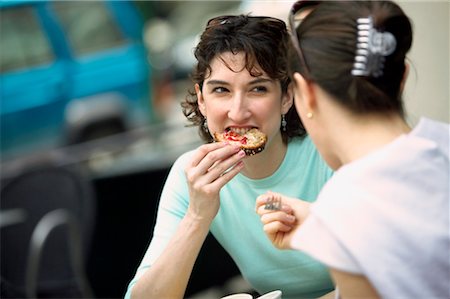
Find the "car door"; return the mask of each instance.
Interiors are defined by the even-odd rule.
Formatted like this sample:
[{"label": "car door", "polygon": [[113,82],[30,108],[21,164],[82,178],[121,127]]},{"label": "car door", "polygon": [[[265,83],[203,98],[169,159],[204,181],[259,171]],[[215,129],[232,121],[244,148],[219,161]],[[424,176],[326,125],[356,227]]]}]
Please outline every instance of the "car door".
[{"label": "car door", "polygon": [[67,78],[65,78],[65,68],[64,61],[59,58],[51,43],[51,39],[45,29],[45,25],[41,20],[43,9],[42,3],[37,2],[26,4],[14,5],[2,2],[0,20],[0,42],[1,46],[0,57],[0,107],[1,153],[3,158],[9,154],[45,147],[51,143],[55,143],[64,117],[63,108],[67,100]]},{"label": "car door", "polygon": [[149,71],[145,49],[139,39],[142,33],[142,26],[139,22],[140,18],[129,9],[130,1],[52,1],[52,7],[66,35],[71,48],[73,79],[72,99],[81,99],[104,93],[118,93],[125,102],[124,106],[128,108],[137,104],[142,109],[144,105],[138,101],[149,100],[142,97],[148,96],[148,81]]}]

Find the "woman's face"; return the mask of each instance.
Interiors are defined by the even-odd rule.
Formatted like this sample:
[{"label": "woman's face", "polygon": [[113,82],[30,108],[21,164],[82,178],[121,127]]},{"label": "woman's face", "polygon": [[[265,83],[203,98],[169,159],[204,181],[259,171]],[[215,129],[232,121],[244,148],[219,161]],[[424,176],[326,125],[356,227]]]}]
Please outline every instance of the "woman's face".
[{"label": "woman's face", "polygon": [[[210,133],[231,130],[242,133],[252,128],[257,128],[268,136],[266,147],[267,151],[272,140],[281,140],[280,126],[281,120],[281,114],[286,114],[292,104],[292,93],[282,94],[280,81],[272,79],[264,72],[258,77],[251,76],[245,67],[245,55],[241,53],[234,54],[226,52],[219,57],[215,57],[211,63],[211,74],[205,79],[201,92],[196,85],[199,108],[207,120]],[[222,60],[226,61],[226,66]]]}]

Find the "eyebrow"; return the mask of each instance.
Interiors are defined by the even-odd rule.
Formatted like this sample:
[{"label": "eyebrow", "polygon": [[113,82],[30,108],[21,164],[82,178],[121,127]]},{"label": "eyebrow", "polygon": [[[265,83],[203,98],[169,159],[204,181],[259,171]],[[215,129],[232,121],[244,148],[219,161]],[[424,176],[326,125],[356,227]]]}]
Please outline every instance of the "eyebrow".
[{"label": "eyebrow", "polygon": [[[265,78],[258,78],[254,80],[253,80],[248,83],[248,85],[252,85],[256,84],[269,82],[270,83],[274,82],[274,80],[273,79]],[[211,80],[206,83],[208,85],[231,85],[227,82],[222,80]]]}]

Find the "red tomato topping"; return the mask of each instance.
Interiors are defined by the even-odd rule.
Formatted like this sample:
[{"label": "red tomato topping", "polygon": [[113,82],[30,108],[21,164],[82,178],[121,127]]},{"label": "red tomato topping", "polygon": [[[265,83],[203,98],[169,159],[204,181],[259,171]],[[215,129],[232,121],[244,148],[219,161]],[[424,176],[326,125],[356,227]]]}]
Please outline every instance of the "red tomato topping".
[{"label": "red tomato topping", "polygon": [[228,131],[230,132],[225,133],[225,139],[232,141],[236,141],[241,143],[242,144],[246,144],[247,142],[247,138],[243,136],[238,134],[238,133],[232,131]]}]

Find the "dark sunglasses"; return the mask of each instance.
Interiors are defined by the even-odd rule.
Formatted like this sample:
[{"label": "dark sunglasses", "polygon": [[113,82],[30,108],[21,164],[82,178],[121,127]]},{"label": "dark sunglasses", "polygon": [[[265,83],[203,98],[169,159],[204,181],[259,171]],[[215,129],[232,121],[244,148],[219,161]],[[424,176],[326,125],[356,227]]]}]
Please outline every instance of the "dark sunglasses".
[{"label": "dark sunglasses", "polygon": [[224,15],[222,16],[214,17],[207,22],[206,29],[208,29],[218,25],[231,24],[236,21],[246,19],[250,22],[257,21],[263,21],[274,26],[278,29],[282,31],[286,31],[286,26],[285,22],[279,19],[273,17],[261,16],[234,15]]},{"label": "dark sunglasses", "polygon": [[308,9],[312,9],[322,2],[320,1],[316,1],[300,0],[294,3],[290,11],[289,18],[289,30],[291,38],[292,44],[296,52],[301,64],[304,68],[306,77],[310,74],[309,69],[306,63],[305,57],[304,57],[297,34],[296,28],[300,25],[303,19],[300,19],[299,16],[304,10]]}]

